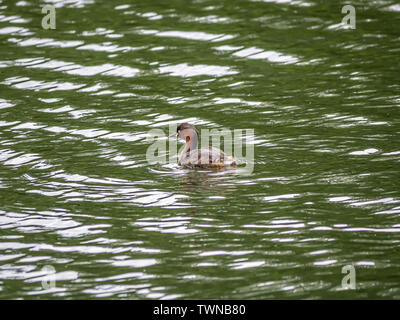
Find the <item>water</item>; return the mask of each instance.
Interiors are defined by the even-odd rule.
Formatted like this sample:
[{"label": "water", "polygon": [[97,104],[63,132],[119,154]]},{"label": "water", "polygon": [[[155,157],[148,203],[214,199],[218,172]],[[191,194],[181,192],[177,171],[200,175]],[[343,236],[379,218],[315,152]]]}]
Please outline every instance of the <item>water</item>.
[{"label": "water", "polygon": [[[356,30],[340,29],[342,1],[304,0],[238,1],[152,1],[48,0],[41,3],[56,5],[56,30],[41,29],[43,15],[37,1],[4,1],[0,1],[0,262],[0,299],[93,299],[97,298],[160,299],[218,298],[233,299],[400,298],[400,214],[399,173],[400,148],[399,5],[389,0],[350,2],[356,9]],[[254,129],[254,137],[248,141],[255,149],[254,170],[249,177],[234,171],[184,170],[175,165],[151,165],[146,161],[147,133],[156,128],[167,131],[169,123],[191,122],[202,128]],[[355,266],[356,290],[342,290],[343,266]],[[44,266],[55,268],[55,287],[43,285]]]}]

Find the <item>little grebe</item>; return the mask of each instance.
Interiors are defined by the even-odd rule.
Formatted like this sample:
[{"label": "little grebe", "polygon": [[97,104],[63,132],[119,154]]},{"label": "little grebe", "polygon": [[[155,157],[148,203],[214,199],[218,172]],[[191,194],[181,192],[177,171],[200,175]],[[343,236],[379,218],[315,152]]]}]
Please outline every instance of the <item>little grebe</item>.
[{"label": "little grebe", "polygon": [[198,132],[194,125],[187,123],[181,123],[177,128],[175,135],[187,142],[179,158],[179,165],[187,167],[216,168],[236,166],[237,165],[235,159],[231,156],[226,155],[224,152],[219,149],[212,147],[197,149],[198,143]]}]

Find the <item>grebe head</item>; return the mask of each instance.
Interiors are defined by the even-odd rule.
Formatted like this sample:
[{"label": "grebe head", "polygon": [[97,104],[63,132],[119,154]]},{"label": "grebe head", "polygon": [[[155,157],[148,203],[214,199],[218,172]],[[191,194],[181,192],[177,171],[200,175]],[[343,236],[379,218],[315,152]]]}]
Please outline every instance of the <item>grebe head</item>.
[{"label": "grebe head", "polygon": [[192,124],[188,123],[182,123],[177,127],[177,131],[176,134],[179,138],[184,140],[186,141],[186,145],[184,151],[191,151],[197,149],[198,141],[198,132],[196,128]]}]

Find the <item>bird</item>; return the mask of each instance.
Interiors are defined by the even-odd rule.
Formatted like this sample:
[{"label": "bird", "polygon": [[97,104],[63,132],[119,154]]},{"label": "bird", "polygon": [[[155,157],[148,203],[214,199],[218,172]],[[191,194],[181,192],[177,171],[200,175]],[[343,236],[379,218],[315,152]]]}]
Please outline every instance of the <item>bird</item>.
[{"label": "bird", "polygon": [[220,149],[213,147],[205,147],[198,149],[198,131],[195,126],[189,123],[181,123],[177,128],[176,132],[171,136],[175,136],[186,141],[185,146],[180,155],[178,165],[185,167],[197,168],[214,168],[233,167],[237,165],[236,160],[231,156],[229,156]]}]

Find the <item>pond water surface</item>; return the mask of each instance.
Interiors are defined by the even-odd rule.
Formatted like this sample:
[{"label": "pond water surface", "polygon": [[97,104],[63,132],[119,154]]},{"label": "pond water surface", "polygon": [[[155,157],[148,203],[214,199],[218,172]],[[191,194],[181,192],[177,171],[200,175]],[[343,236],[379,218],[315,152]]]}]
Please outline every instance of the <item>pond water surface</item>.
[{"label": "pond water surface", "polygon": [[[0,299],[122,299],[295,299],[400,298],[400,177],[399,173],[400,151],[400,5],[388,0],[350,1],[356,10],[356,30],[341,27],[343,1],[309,0],[168,1],[32,0],[0,1]],[[203,129],[253,129],[255,134],[245,142],[254,147],[253,173],[242,176],[237,169],[221,171],[181,169],[175,164],[150,164],[146,159],[149,130],[161,129],[168,133],[168,125],[188,121]],[[56,29],[43,30],[41,6],[47,4],[56,6]],[[343,266],[353,265],[356,275],[356,290],[342,290]],[[55,268],[55,287],[43,285],[45,268]]]}]

